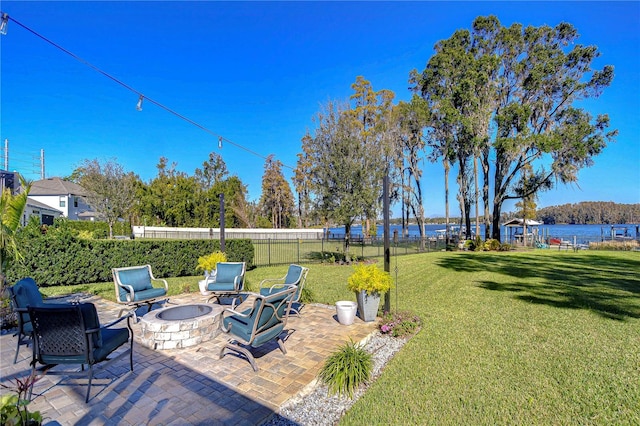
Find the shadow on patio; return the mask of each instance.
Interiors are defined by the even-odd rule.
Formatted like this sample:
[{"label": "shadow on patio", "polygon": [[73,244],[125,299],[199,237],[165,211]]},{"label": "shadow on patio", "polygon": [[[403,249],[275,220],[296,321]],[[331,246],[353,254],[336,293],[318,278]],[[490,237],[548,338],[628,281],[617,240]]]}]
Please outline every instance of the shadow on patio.
[{"label": "shadow on patio", "polygon": [[[67,424],[198,424],[257,425],[265,421],[287,401],[305,390],[314,380],[324,360],[337,347],[350,338],[356,341],[363,340],[376,329],[376,323],[365,323],[358,319],[352,326],[342,326],[335,319],[335,308],[323,306],[309,305],[303,309],[301,318],[290,317],[287,327],[289,334],[286,340],[287,355],[282,354],[274,341],[254,351],[260,371],[254,372],[245,359],[229,354],[220,360],[217,355],[229,336],[222,334],[211,340],[189,348],[160,351],[151,350],[138,343],[140,324],[133,326],[137,341],[134,345],[134,373],[128,372],[128,362],[124,360],[106,369],[97,367],[89,403],[85,405],[86,380],[47,375],[35,384],[34,398],[28,409],[41,411],[47,422]],[[12,364],[16,338],[9,334],[0,337],[2,357],[1,383],[11,386],[14,379],[29,375],[31,350],[22,346],[18,363]],[[116,304],[94,297],[84,300],[95,303],[102,323],[114,318],[119,308]],[[174,304],[202,303],[200,296],[192,294],[170,298]],[[8,393],[8,389],[1,389],[2,394]]]}]

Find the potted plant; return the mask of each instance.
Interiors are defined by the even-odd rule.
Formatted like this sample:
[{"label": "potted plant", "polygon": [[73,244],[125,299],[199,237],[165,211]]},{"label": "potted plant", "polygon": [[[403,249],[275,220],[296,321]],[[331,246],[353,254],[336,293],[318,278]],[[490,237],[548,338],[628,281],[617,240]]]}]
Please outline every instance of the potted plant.
[{"label": "potted plant", "polygon": [[208,255],[199,257],[198,260],[197,270],[204,270],[205,279],[211,276],[215,276],[216,271],[217,263],[227,261],[226,254],[220,251],[216,251]]},{"label": "potted plant", "polygon": [[367,322],[374,321],[376,318],[381,295],[389,291],[392,285],[392,279],[389,273],[380,269],[374,264],[365,265],[362,264],[355,266],[353,274],[348,279],[348,289],[355,292],[360,316],[362,320]]}]

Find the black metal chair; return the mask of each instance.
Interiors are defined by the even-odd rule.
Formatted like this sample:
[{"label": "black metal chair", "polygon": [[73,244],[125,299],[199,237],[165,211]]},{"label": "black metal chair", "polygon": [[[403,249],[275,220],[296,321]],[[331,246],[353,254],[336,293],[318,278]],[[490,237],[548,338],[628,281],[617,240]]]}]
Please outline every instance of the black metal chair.
[{"label": "black metal chair", "polygon": [[[40,370],[47,374],[74,376],[83,375],[88,376],[88,386],[85,402],[89,401],[94,365],[100,363],[105,367],[129,354],[130,371],[133,371],[133,333],[130,322],[131,313],[104,326],[100,324],[95,306],[91,303],[82,303],[77,305],[31,306],[28,309],[33,328],[34,351],[33,349],[32,369],[35,375],[37,363],[44,365]],[[81,371],[64,371],[50,370],[51,367],[59,364],[81,364]],[[130,340],[130,347],[110,359],[110,355],[118,348],[124,345]],[[126,328],[110,328],[124,319],[128,320]],[[88,371],[84,371],[85,363],[88,367]]]},{"label": "black metal chair", "polygon": [[8,289],[10,296],[12,307],[17,316],[18,324],[18,329],[15,335],[17,338],[17,345],[14,360],[14,364],[16,363],[21,345],[28,345],[31,340],[33,330],[28,311],[28,306],[40,306],[45,303],[34,280],[28,277],[20,280]]}]

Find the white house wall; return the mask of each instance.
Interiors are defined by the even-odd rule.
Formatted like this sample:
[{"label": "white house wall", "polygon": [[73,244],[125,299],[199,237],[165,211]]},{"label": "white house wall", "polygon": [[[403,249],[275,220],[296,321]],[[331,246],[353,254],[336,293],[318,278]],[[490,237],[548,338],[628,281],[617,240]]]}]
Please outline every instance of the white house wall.
[{"label": "white house wall", "polygon": [[[44,204],[56,210],[61,211],[63,216],[68,218],[71,220],[79,220],[78,214],[92,209],[84,201],[83,197],[64,195],[30,195],[29,198]],[[64,202],[64,206],[61,206],[61,198]],[[76,204],[76,199],[77,201],[77,207]]]}]

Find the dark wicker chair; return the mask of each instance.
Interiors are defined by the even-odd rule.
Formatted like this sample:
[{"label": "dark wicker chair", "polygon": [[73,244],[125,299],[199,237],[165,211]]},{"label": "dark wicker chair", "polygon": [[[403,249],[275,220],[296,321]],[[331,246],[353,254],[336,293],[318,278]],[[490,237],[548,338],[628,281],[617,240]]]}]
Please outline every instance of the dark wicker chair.
[{"label": "dark wicker chair", "polygon": [[[74,376],[83,375],[88,377],[88,385],[85,402],[89,401],[94,365],[100,363],[105,367],[129,354],[130,371],[133,371],[133,333],[130,322],[131,314],[125,316],[104,326],[100,325],[96,309],[92,303],[83,303],[75,305],[65,305],[29,307],[29,313],[33,327],[34,350],[33,355],[32,368],[35,375],[38,363],[44,366],[41,370],[46,374]],[[82,365],[82,371],[66,371],[49,370],[51,366],[60,364],[78,364]],[[130,341],[130,347],[111,359],[111,354],[120,347]],[[110,328],[126,319],[128,327],[118,328]],[[88,365],[87,371],[83,368]]]},{"label": "dark wicker chair", "polygon": [[246,303],[251,304],[250,308],[242,309],[242,305],[225,309],[221,327],[222,331],[232,334],[235,338],[230,339],[221,350],[218,358],[224,358],[227,349],[245,356],[250,363],[254,371],[258,371],[254,356],[251,352],[251,347],[256,348],[273,340],[277,340],[280,350],[286,355],[286,350],[281,335],[286,325],[292,302],[296,292],[296,285],[291,285],[269,295],[251,294],[254,298],[252,303],[247,297]]},{"label": "dark wicker chair", "polygon": [[40,306],[44,304],[43,299],[35,282],[32,278],[23,278],[17,282],[12,286],[8,288],[10,296],[12,307],[17,316],[18,324],[18,329],[15,334],[17,337],[17,345],[14,360],[14,364],[16,363],[21,345],[28,345],[31,340],[33,330],[28,311],[28,306]]}]

